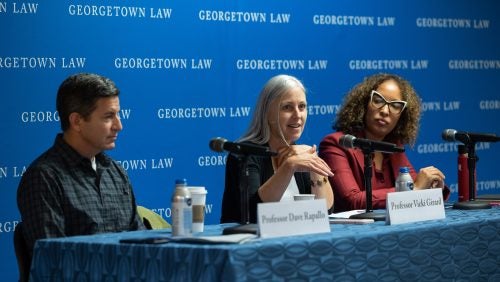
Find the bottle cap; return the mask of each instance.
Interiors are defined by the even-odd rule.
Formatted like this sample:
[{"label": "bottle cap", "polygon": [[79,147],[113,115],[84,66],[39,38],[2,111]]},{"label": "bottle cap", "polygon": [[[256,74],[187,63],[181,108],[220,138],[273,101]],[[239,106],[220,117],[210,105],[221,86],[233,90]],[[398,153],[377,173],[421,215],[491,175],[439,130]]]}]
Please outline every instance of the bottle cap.
[{"label": "bottle cap", "polygon": [[187,185],[187,181],[184,177],[183,179],[176,179],[175,182],[176,185]]},{"label": "bottle cap", "polygon": [[409,173],[409,168],[405,166],[401,167],[400,166],[399,172],[402,173]]}]

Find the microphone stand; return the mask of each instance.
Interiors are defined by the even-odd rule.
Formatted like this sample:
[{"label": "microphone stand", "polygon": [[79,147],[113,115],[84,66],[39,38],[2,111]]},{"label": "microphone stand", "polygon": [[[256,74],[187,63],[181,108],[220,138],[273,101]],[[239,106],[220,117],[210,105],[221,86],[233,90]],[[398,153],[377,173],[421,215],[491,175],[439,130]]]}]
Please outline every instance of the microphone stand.
[{"label": "microphone stand", "polygon": [[236,234],[245,233],[258,234],[258,225],[250,223],[249,203],[248,186],[248,179],[249,175],[248,164],[248,160],[249,154],[237,154],[238,162],[238,166],[240,173],[240,179],[239,186],[240,196],[241,216],[240,225],[229,227],[223,229],[223,235]]},{"label": "microphone stand", "polygon": [[469,140],[466,144],[468,152],[468,157],[467,161],[469,172],[469,201],[459,202],[454,203],[453,208],[456,209],[468,210],[481,209],[490,209],[491,205],[488,203],[477,201],[475,200],[476,188],[476,165],[477,157],[475,153],[475,142]]},{"label": "microphone stand", "polygon": [[365,213],[358,214],[350,216],[351,219],[372,219],[375,221],[385,221],[385,213],[377,213],[373,211],[372,204],[372,187],[371,183],[372,173],[372,154],[375,151],[367,146],[362,149],[364,156],[364,184],[366,192],[366,209]]}]

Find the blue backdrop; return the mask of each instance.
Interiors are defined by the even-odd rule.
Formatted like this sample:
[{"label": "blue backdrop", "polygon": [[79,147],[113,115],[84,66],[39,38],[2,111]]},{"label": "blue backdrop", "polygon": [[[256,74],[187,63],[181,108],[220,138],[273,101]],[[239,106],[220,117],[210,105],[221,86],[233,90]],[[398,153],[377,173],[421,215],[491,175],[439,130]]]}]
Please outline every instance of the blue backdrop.
[{"label": "blue backdrop", "polygon": [[[441,133],[445,128],[499,134],[500,96],[496,86],[500,77],[500,2],[486,0],[406,1],[300,1],[296,0],[278,1],[130,1],[71,1],[0,1],[0,132],[0,258],[0,271],[7,282],[18,278],[12,243],[13,228],[20,219],[16,204],[16,190],[22,173],[32,160],[52,145],[55,135],[60,131],[58,115],[55,109],[55,97],[58,86],[68,75],[78,72],[95,72],[113,79],[121,90],[121,116],[124,128],[117,142],[117,148],[109,153],[127,169],[133,183],[138,203],[157,211],[169,221],[170,200],[175,178],[187,178],[190,185],[205,185],[208,191],[206,221],[210,224],[218,223],[224,182],[225,155],[209,151],[209,139],[220,136],[233,141],[245,131],[261,88],[271,76],[281,73],[293,74],[303,81],[308,90],[309,120],[300,143],[316,144],[331,131],[331,124],[346,92],[366,76],[378,72],[390,72],[404,76],[414,85],[425,103],[420,133],[414,148],[406,148],[416,169],[433,164],[442,169],[453,192],[449,201],[457,200],[457,144],[442,141]],[[478,194],[500,193],[500,180],[497,162],[500,152],[500,145],[479,143],[476,150],[480,160],[477,165]]]}]

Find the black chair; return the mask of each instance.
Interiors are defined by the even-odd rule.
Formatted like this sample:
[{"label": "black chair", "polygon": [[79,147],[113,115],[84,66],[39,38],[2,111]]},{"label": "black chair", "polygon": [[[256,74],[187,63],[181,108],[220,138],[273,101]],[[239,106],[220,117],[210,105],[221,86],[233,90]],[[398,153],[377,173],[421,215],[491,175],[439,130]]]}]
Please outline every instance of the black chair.
[{"label": "black chair", "polygon": [[31,260],[26,243],[22,232],[23,226],[22,222],[19,222],[16,226],[14,233],[14,247],[17,260],[18,267],[19,273],[19,281],[24,282],[29,281],[29,277],[31,262]]}]

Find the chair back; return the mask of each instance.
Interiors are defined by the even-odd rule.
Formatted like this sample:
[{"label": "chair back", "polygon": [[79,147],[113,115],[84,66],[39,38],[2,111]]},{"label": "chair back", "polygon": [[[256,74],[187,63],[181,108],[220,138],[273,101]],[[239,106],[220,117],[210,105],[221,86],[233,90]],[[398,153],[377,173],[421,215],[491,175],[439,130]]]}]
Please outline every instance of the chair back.
[{"label": "chair back", "polygon": [[157,213],[153,211],[142,206],[137,206],[137,211],[147,229],[156,229],[171,228],[171,225]]},{"label": "chair back", "polygon": [[14,247],[17,260],[18,267],[19,273],[19,281],[24,282],[29,281],[29,275],[31,263],[31,259],[29,254],[28,249],[23,233],[23,223],[19,222],[16,226],[14,232]]}]

